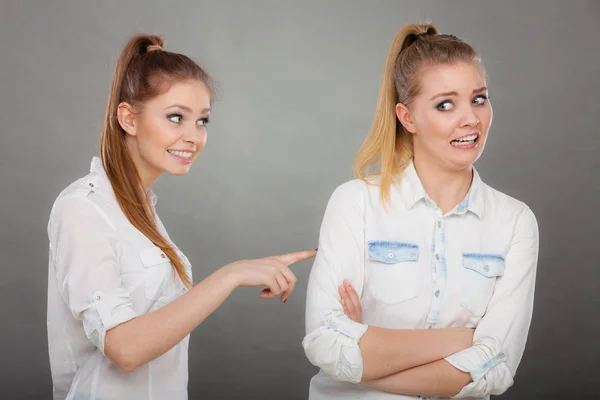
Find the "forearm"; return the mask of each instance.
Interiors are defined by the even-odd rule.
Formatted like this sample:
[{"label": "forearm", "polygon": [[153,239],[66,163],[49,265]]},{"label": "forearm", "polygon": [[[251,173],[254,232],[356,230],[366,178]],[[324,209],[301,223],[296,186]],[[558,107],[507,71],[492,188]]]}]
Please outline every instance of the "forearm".
[{"label": "forearm", "polygon": [[237,286],[236,282],[229,270],[225,268],[220,268],[175,301],[155,311],[139,316],[108,331],[106,335],[105,346],[105,354],[124,371],[132,371],[165,353],[172,348],[201,323],[224,302]]},{"label": "forearm", "polygon": [[383,391],[397,394],[417,396],[429,396],[452,397],[461,391],[463,387],[467,385],[471,382],[471,375],[455,368],[445,360],[439,360],[431,363],[413,368],[381,378],[362,381],[363,385]]},{"label": "forearm", "polygon": [[359,343],[363,361],[363,380],[370,380],[383,377],[442,359],[454,353],[472,346],[473,330],[466,328],[421,329],[411,330],[395,330],[369,326]]}]

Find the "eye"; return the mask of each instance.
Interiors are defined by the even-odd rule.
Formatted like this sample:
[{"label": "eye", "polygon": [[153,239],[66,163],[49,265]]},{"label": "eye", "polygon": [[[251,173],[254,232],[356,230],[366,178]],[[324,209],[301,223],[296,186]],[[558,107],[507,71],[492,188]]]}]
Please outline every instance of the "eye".
[{"label": "eye", "polygon": [[436,108],[440,111],[448,111],[452,109],[454,105],[453,104],[451,100],[445,100],[437,105]]},{"label": "eye", "polygon": [[197,125],[201,127],[205,126],[210,123],[210,118],[208,117],[200,119],[197,121]]},{"label": "eye", "polygon": [[171,114],[167,117],[171,122],[179,124],[183,121],[183,116],[180,114]]},{"label": "eye", "polygon": [[488,102],[489,97],[485,95],[478,95],[473,99],[473,103],[477,105],[483,105]]}]

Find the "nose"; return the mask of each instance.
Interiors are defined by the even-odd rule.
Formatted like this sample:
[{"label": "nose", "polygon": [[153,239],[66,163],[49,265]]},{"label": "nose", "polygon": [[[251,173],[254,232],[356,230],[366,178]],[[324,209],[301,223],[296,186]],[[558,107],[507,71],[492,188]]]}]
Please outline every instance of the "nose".
[{"label": "nose", "polygon": [[476,110],[471,106],[467,107],[466,106],[463,112],[461,123],[461,126],[465,127],[472,126],[470,127],[475,127],[479,125],[480,121],[480,119],[477,114]]},{"label": "nose", "polygon": [[182,140],[199,148],[203,147],[206,141],[207,137],[207,133],[206,129],[191,129],[186,131],[183,135]]}]

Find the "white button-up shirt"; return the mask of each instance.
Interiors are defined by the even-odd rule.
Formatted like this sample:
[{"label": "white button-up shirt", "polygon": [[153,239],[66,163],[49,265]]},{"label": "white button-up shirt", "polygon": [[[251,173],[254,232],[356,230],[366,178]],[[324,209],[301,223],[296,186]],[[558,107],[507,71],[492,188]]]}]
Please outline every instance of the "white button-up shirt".
[{"label": "white button-up shirt", "polygon": [[[125,373],[112,363],[104,354],[105,335],[108,330],[139,315],[153,311],[174,300],[187,290],[174,271],[168,257],[129,222],[121,210],[99,158],[93,158],[90,174],[74,182],[59,195],[53,206],[48,224],[49,246],[49,270],[47,319],[49,354],[55,400],[72,399],[100,400],[123,399],[133,400],[166,399],[172,400],[187,399],[188,365],[188,336],[168,352],[130,373]],[[188,259],[175,247],[186,267],[186,271],[191,279],[191,266]],[[157,224],[164,237],[170,240],[157,215]],[[156,196],[150,192],[152,204],[156,203]]]},{"label": "white button-up shirt", "polygon": [[[454,367],[471,374],[473,381],[456,396],[488,399],[490,394],[500,394],[510,387],[523,353],[531,320],[538,252],[538,227],[533,213],[525,204],[493,189],[482,182],[476,171],[468,194],[456,208],[444,215],[426,193],[411,162],[391,191],[391,206],[386,210],[380,201],[379,187],[355,180],[337,187],[329,201],[320,232],[319,249],[309,278],[306,311],[306,336],[302,342],[308,359],[322,370],[310,382],[310,399],[413,399],[417,397],[392,394],[361,386],[363,366],[358,342],[369,325],[394,329],[421,329],[451,327],[476,327],[473,346],[446,358]],[[347,278],[360,296],[363,324],[356,323],[344,316],[337,289]]]}]

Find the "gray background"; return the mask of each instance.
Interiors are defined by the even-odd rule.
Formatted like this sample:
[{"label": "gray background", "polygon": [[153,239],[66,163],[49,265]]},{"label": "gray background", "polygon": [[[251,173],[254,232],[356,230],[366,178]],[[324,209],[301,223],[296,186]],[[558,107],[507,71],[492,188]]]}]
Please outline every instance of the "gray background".
[{"label": "gray background", "polygon": [[[391,40],[403,23],[431,19],[443,31],[464,38],[480,51],[488,70],[495,117],[485,154],[477,165],[486,183],[528,203],[540,220],[541,246],[534,317],[527,349],[514,385],[503,399],[589,398],[600,393],[595,382],[600,375],[598,238],[600,193],[599,79],[600,2],[596,1],[317,1],[51,1],[2,1],[0,6],[0,269],[0,392],[2,399],[46,399],[52,397],[45,326],[47,271],[47,220],[52,202],[62,188],[88,171],[90,158],[98,153],[99,135],[113,66],[129,35],[138,32],[164,33],[168,49],[191,55],[217,79],[222,90],[213,112],[207,147],[188,178],[162,177],[156,185],[159,212],[171,235],[193,262],[196,281],[218,267],[236,260],[316,247],[321,216],[334,187],[351,178],[351,159],[368,130],[375,107],[381,69]],[[304,333],[304,299],[310,261],[292,267],[299,277],[298,290],[286,304],[259,299],[257,289],[240,289],[191,336],[189,398],[230,399],[237,398],[306,399],[309,379],[316,371],[305,358],[300,344]]]}]

